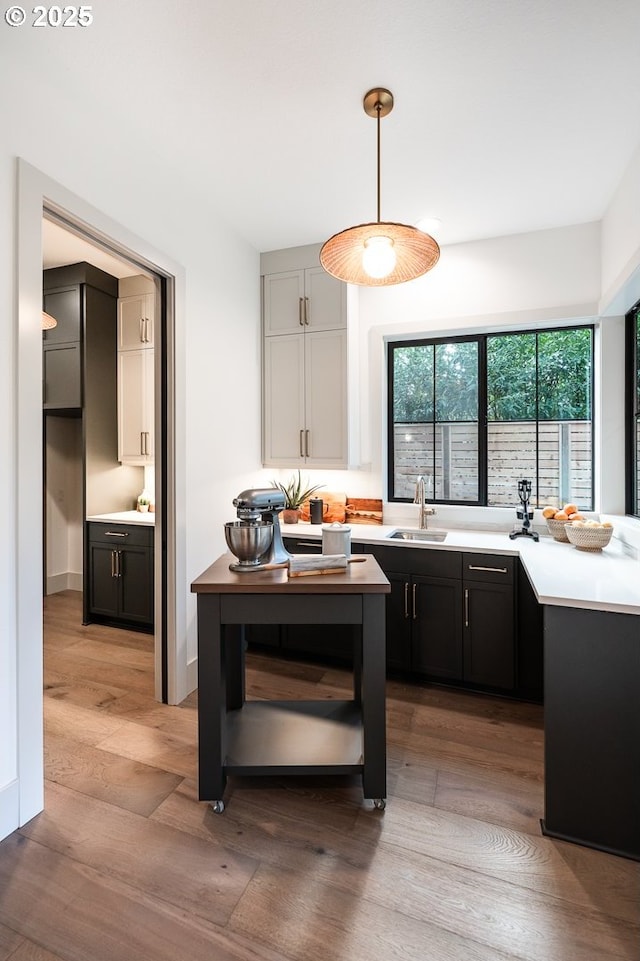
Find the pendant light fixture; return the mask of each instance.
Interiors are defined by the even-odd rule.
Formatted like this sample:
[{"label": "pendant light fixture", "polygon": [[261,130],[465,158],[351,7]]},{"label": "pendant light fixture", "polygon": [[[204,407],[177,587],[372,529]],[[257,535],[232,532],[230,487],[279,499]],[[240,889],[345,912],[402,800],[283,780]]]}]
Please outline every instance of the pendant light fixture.
[{"label": "pendant light fixture", "polygon": [[416,278],[426,273],[436,265],[440,255],[439,245],[429,234],[413,226],[390,222],[383,222],[380,218],[380,120],[391,112],[394,102],[392,93],[384,88],[374,88],[365,95],[363,105],[365,113],[377,121],[377,221],[348,228],[328,239],[320,250],[320,262],[328,273],[344,282],[368,286],[384,286],[402,283]]},{"label": "pendant light fixture", "polygon": [[57,320],[52,316],[44,311],[42,311],[42,330],[54,329],[57,325]]}]

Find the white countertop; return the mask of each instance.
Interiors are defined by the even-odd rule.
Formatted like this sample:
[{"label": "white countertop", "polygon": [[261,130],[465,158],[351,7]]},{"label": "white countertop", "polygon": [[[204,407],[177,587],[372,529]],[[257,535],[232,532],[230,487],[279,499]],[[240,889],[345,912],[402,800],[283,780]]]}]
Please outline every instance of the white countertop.
[{"label": "white countertop", "polygon": [[[570,544],[555,541],[549,536],[543,535],[537,543],[527,538],[509,539],[508,533],[493,531],[448,530],[446,540],[442,542],[413,542],[390,540],[389,534],[398,529],[405,529],[405,525],[359,525],[351,523],[351,541],[389,546],[398,549],[459,550],[514,555],[519,555],[539,602],[543,604],[555,605],[640,615],[640,561],[626,553],[622,545],[614,537],[606,548],[599,552],[580,551]],[[304,523],[281,525],[283,535],[302,539],[321,538],[323,526]]]},{"label": "white countertop", "polygon": [[150,526],[154,526],[155,522],[155,512],[142,512],[135,510],[116,512],[89,516],[85,517],[87,521],[92,521],[112,523],[121,523],[133,525]]}]

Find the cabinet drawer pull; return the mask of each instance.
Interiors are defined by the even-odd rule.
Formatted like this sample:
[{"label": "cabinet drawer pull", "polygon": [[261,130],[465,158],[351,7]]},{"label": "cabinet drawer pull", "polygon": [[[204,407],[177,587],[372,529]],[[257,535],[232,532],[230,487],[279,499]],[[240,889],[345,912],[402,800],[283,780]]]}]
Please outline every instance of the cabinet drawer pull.
[{"label": "cabinet drawer pull", "polygon": [[129,536],[129,532],[122,532],[106,531],[104,536],[109,536],[125,538]]},{"label": "cabinet drawer pull", "polygon": [[304,327],[304,300],[301,296],[299,299],[299,325]]},{"label": "cabinet drawer pull", "polygon": [[322,553],[322,546],[320,542],[314,541],[304,542],[306,541],[297,541],[295,545],[297,547],[309,547]]},{"label": "cabinet drawer pull", "polygon": [[310,325],[309,312],[309,298],[305,296],[304,301],[304,321],[305,325]]},{"label": "cabinet drawer pull", "polygon": [[304,456],[304,452],[303,441],[304,433],[303,429],[300,429],[299,434],[299,453],[301,458],[305,457]]},{"label": "cabinet drawer pull", "polygon": [[417,614],[416,591],[416,585],[415,582],[412,586],[412,596],[413,616],[413,620],[417,620]]},{"label": "cabinet drawer pull", "polygon": [[465,610],[465,628],[469,628],[469,590],[465,588],[464,594]]},{"label": "cabinet drawer pull", "polygon": [[468,565],[468,570],[473,570],[487,572],[503,573],[504,574],[508,573],[508,568],[501,568],[484,566],[480,566]]},{"label": "cabinet drawer pull", "polygon": [[405,581],[404,590],[404,616],[407,620],[409,617],[408,601],[409,583]]}]

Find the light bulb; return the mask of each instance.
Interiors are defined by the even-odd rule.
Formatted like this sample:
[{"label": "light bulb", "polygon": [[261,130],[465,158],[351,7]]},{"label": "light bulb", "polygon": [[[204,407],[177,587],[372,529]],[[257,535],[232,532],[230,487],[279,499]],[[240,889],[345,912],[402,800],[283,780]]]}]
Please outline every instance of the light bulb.
[{"label": "light bulb", "polygon": [[396,265],[396,255],[392,239],[386,236],[373,236],[366,240],[362,258],[362,267],[371,278],[380,279],[386,277],[393,271]]}]

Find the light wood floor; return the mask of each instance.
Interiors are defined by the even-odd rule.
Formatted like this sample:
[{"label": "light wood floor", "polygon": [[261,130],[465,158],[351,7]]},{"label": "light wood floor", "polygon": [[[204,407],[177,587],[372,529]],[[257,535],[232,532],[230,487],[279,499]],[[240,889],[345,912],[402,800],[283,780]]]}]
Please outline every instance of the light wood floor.
[{"label": "light wood floor", "polygon": [[[639,867],[634,862],[542,837],[542,708],[392,681],[388,685],[388,802],[385,814],[364,808],[358,779],[239,779],[229,787],[226,813],[218,816],[196,798],[196,702],[193,696],[178,708],[159,705],[153,699],[151,639],[145,635],[80,625],[80,595],[67,591],[45,601],[45,675],[46,811],[0,844],[0,961],[285,961],[502,961],[597,961],[640,958]],[[350,676],[342,670],[251,655],[248,661],[248,695],[255,697],[348,696]]]}]

